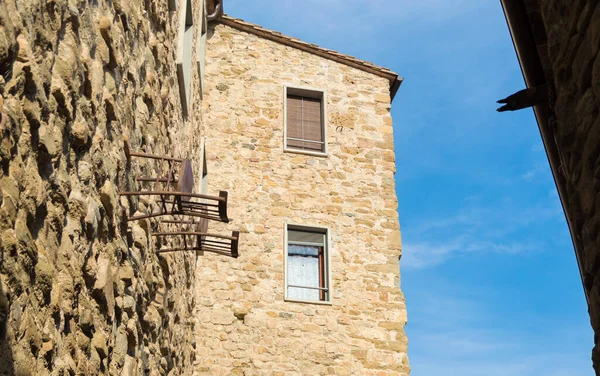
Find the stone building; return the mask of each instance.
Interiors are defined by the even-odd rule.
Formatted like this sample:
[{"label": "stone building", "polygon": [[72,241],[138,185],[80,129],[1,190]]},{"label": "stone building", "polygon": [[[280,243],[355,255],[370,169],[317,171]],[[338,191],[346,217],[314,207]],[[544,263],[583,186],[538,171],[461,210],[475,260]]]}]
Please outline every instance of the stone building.
[{"label": "stone building", "polygon": [[[394,177],[393,129],[389,106],[402,80],[389,70],[222,15],[223,1],[209,0],[130,1],[4,0],[0,6],[0,374],[209,374],[281,375],[312,374],[408,375],[405,328],[406,312],[399,284],[398,258],[401,252]],[[132,163],[124,149],[124,139],[137,151],[190,158],[195,171],[193,192],[229,191],[229,224],[210,222],[209,232],[225,233],[237,227],[242,232],[237,259],[190,251],[159,255],[152,234],[159,229],[157,220],[126,221],[131,214],[150,210],[153,201],[118,196],[136,184],[135,173],[157,169],[151,162]]]},{"label": "stone building", "polygon": [[234,199],[229,209],[243,236],[238,260],[199,258],[197,266],[197,372],[202,375],[407,375],[409,371],[404,327],[407,319],[403,296],[399,288],[398,260],[401,250],[394,175],[395,171],[391,101],[400,83],[397,75],[388,70],[224,15],[218,23],[211,24],[208,31],[202,123],[209,165],[209,183],[227,190]]},{"label": "stone building", "polygon": [[510,110],[533,106],[542,138],[572,238],[593,328],[595,332],[592,359],[596,374],[600,375],[600,113],[600,2],[581,0],[501,0],[504,11],[528,89],[508,98]]}]

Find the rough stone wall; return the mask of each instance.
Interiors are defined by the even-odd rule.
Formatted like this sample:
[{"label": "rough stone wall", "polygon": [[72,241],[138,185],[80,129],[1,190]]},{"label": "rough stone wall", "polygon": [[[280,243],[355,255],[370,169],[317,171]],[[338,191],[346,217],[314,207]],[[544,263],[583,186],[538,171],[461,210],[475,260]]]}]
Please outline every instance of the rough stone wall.
[{"label": "rough stone wall", "polygon": [[596,373],[600,375],[600,116],[600,3],[596,1],[572,0],[541,0],[540,4],[548,37],[548,51],[552,66],[556,88],[555,107],[557,118],[554,130],[562,165],[561,169],[567,181],[568,210],[573,223],[575,240],[584,246],[583,253],[580,257],[583,273],[584,285],[589,297],[589,309],[592,325],[596,333],[594,340],[595,344],[592,356]]},{"label": "rough stone wall", "polygon": [[[209,188],[228,190],[231,198],[228,210],[233,222],[227,225],[210,223],[209,230],[224,233],[240,227],[240,258],[234,259],[207,255],[197,261],[197,295],[198,375],[408,375],[407,342],[404,329],[407,318],[403,295],[399,288],[400,237],[395,190],[393,136],[388,80],[371,74],[218,24],[209,30],[203,111],[203,132],[207,140]],[[330,227],[333,283],[332,306],[284,302],[283,238],[285,221],[296,223]],[[328,158],[283,152],[283,84],[325,89],[327,102]]]},{"label": "rough stone wall", "polygon": [[[0,109],[3,114],[0,137],[0,374],[34,375],[55,374],[189,374],[194,360],[194,255],[155,256],[148,234],[154,223],[146,222],[127,224],[125,215],[148,204],[119,198],[119,189],[131,188],[138,163],[128,163],[123,148],[122,136],[128,136],[134,149],[157,154],[189,155],[199,144],[199,115],[187,121],[182,119],[174,57],[178,12],[169,12],[166,1],[132,0],[94,1],[72,0],[1,0],[0,5]],[[149,173],[153,166],[141,163]],[[196,70],[192,79],[198,89]]]}]

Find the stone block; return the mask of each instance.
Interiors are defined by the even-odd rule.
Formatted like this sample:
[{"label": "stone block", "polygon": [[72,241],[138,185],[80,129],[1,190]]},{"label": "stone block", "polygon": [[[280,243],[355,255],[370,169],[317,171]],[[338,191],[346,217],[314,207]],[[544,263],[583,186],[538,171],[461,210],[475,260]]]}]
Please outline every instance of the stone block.
[{"label": "stone block", "polygon": [[108,354],[108,338],[103,332],[99,330],[94,333],[91,343],[91,347],[97,352],[101,359],[105,358]]},{"label": "stone block", "polygon": [[376,102],[387,103],[391,102],[390,101],[390,97],[389,94],[375,94],[375,98],[374,96]]},{"label": "stone block", "polygon": [[114,314],[114,307],[115,303],[114,296],[114,289],[113,285],[114,279],[115,269],[110,258],[103,254],[102,253],[97,261],[97,272],[96,279],[94,283],[94,289],[101,293],[106,303],[106,309],[108,310],[108,314],[112,317]]},{"label": "stone block", "polygon": [[75,122],[70,129],[70,136],[72,144],[78,147],[87,144],[90,138],[89,130],[86,123],[80,122]]},{"label": "stone block", "polygon": [[118,200],[117,191],[113,184],[109,179],[104,184],[100,190],[100,199],[106,211],[109,216],[113,216],[117,206]]}]

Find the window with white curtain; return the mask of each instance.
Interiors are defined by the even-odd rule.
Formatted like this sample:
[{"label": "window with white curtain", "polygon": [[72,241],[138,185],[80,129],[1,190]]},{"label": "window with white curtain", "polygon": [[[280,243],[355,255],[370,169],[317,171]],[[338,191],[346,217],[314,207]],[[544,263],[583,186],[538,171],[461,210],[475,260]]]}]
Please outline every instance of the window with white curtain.
[{"label": "window with white curtain", "polygon": [[327,229],[300,226],[296,225],[286,225],[287,238],[286,251],[286,287],[285,300],[315,302],[330,302],[330,276]]}]

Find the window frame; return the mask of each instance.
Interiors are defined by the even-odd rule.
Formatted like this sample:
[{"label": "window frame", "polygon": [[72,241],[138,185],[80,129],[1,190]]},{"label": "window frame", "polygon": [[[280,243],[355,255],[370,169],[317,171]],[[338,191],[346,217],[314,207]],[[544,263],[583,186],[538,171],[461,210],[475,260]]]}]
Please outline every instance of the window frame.
[{"label": "window frame", "polygon": [[[329,227],[313,225],[300,224],[289,222],[285,222],[284,227],[284,252],[283,256],[284,262],[284,273],[283,277],[284,283],[284,301],[287,302],[301,303],[323,305],[333,305],[333,287],[331,253],[332,246],[331,243],[331,230]],[[308,300],[292,298],[288,297],[288,232],[291,230],[305,231],[324,234],[325,236],[325,243],[323,248],[324,257],[323,257],[325,273],[324,279],[327,283],[327,300]]]},{"label": "window frame", "polygon": [[[292,153],[303,154],[322,157],[328,157],[327,126],[327,109],[326,90],[307,87],[303,87],[288,85],[284,85],[283,90],[283,104],[284,108],[283,115],[283,149],[284,153]],[[324,147],[322,152],[313,151],[298,149],[287,146],[287,116],[288,94],[317,99],[321,99],[321,116]]]},{"label": "window frame", "polygon": [[[206,155],[206,138],[202,136],[200,143],[200,159],[199,163],[200,167],[199,179],[198,180],[200,184],[200,193],[206,195],[208,194],[208,173]],[[201,200],[203,202],[207,200]]]},{"label": "window frame", "polygon": [[206,53],[206,49],[208,29],[208,21],[206,17],[207,14],[206,9],[206,2],[202,0],[201,4],[201,8],[200,27],[198,27],[197,46],[196,60],[199,77],[200,85],[200,99],[203,99],[204,79],[205,67]]},{"label": "window frame", "polygon": [[[200,159],[199,163],[200,169],[199,173],[198,180],[200,187],[200,194],[207,195],[208,193],[208,174],[206,154],[206,138],[202,136],[200,144]],[[203,250],[199,250],[195,252],[197,256],[203,256],[204,254]],[[200,203],[208,203],[208,199],[200,199]]]},{"label": "window frame", "polygon": [[[182,107],[182,111],[184,118],[189,119],[191,112],[190,106],[192,93],[192,67],[194,59],[193,57],[194,49],[194,38],[197,31],[196,28],[202,29],[202,19],[199,26],[194,18],[193,9],[193,0],[184,0],[179,11],[179,27],[177,41],[176,58],[175,60],[179,86],[180,100]],[[186,82],[186,75],[188,79]]]}]

